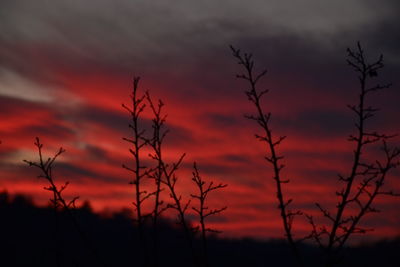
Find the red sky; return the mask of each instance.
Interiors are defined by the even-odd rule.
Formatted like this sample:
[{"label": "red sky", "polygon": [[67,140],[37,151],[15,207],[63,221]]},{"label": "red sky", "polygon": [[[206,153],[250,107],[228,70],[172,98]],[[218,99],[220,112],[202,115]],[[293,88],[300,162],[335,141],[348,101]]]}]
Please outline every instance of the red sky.
[{"label": "red sky", "polygon": [[[264,148],[254,137],[258,127],[242,116],[253,111],[243,92],[247,85],[235,79],[235,74],[242,71],[230,54],[229,43],[254,52],[259,69],[266,67],[269,71],[262,85],[270,89],[264,107],[272,113],[272,127],[275,134],[289,136],[278,150],[285,156],[284,176],[292,180],[284,189],[287,197],[294,199],[293,208],[316,214],[315,202],[320,202],[332,209],[336,202],[335,191],[341,187],[336,174],[350,172],[352,144],[345,140],[354,131],[353,116],[345,105],[357,102],[357,78],[345,62],[345,48],[361,40],[372,59],[383,53],[387,64],[377,81],[392,81],[394,86],[370,101],[382,109],[368,127],[389,133],[399,132],[398,115],[400,55],[397,18],[390,11],[394,6],[391,2],[378,8],[352,0],[349,8],[362,8],[359,17],[345,11],[343,21],[337,21],[335,15],[342,10],[339,3],[328,10],[320,9],[316,3],[286,16],[286,22],[272,13],[267,19],[260,15],[259,9],[269,10],[267,6],[258,2],[235,20],[225,12],[235,13],[241,4],[228,5],[224,10],[219,7],[183,5],[175,8],[156,2],[150,5],[141,2],[143,15],[123,1],[116,1],[121,5],[109,6],[102,1],[96,12],[78,2],[32,6],[28,1],[18,4],[5,1],[7,14],[0,13],[7,23],[0,25],[0,171],[0,190],[31,195],[37,204],[46,204],[50,196],[43,188],[44,182],[36,178],[38,173],[24,164],[22,159],[35,160],[37,155],[33,142],[37,135],[45,145],[45,151],[49,156],[61,146],[68,150],[57,162],[55,172],[58,183],[68,180],[71,184],[65,193],[67,198],[79,195],[81,200],[89,200],[96,211],[129,207],[134,198],[133,187],[129,186],[130,173],[121,168],[122,164],[133,165],[128,146],[121,138],[129,135],[129,115],[121,108],[121,103],[129,103],[133,74],[142,76],[140,88],[165,102],[169,132],[166,142],[167,160],[174,161],[183,153],[187,154],[179,174],[179,190],[185,199],[195,190],[190,178],[193,161],[198,163],[201,174],[207,179],[228,184],[227,188],[210,197],[210,207],[228,206],[228,210],[210,222],[227,236],[248,236],[262,238],[283,236],[270,165],[263,160]],[[377,207],[383,211],[380,215],[367,217],[363,225],[376,228],[371,237],[391,237],[400,235],[399,199],[383,198],[377,201]],[[400,172],[396,169],[388,178],[386,186],[400,192]],[[310,230],[302,218],[294,227],[298,236]],[[286,6],[274,3],[270,7],[277,10],[288,10]],[[149,114],[146,110],[144,123],[148,125]],[[55,16],[58,9],[65,9],[65,13]],[[304,22],[307,16],[316,26]],[[365,155],[380,155],[375,150]],[[398,137],[393,144],[400,144]]]}]

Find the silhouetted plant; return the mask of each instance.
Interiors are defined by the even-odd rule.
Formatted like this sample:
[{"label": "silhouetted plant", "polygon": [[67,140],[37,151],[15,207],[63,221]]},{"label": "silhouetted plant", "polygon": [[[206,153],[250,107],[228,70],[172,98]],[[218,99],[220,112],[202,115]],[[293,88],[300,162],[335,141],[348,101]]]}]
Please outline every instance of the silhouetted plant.
[{"label": "silhouetted plant", "polygon": [[61,207],[66,210],[71,210],[71,208],[75,208],[75,201],[80,197],[75,197],[70,201],[68,202],[63,198],[62,193],[67,187],[69,183],[68,181],[63,185],[59,187],[55,184],[53,177],[53,165],[56,160],[59,156],[65,152],[65,148],[64,150],[61,146],[58,151],[54,156],[50,158],[50,157],[45,160],[43,157],[42,151],[43,145],[38,137],[36,137],[35,146],[37,147],[39,156],[39,162],[37,162],[26,160],[22,160],[30,166],[38,168],[42,173],[37,177],[47,180],[49,186],[43,188],[53,193],[53,198],[50,199],[51,203],[56,210]]},{"label": "silhouetted plant", "polygon": [[44,179],[47,181],[49,185],[43,188],[46,190],[51,192],[53,196],[50,201],[54,209],[55,215],[55,223],[54,227],[55,231],[55,243],[57,266],[61,264],[60,260],[58,256],[58,246],[62,241],[58,239],[58,210],[61,209],[67,212],[72,221],[75,228],[85,245],[88,250],[92,253],[96,260],[104,266],[107,265],[103,262],[100,262],[98,254],[96,250],[93,246],[80,226],[76,217],[73,211],[77,208],[75,207],[76,200],[80,197],[75,197],[68,201],[63,197],[63,193],[69,184],[68,180],[63,185],[59,186],[56,185],[53,175],[53,165],[59,156],[65,152],[66,150],[60,147],[57,153],[52,157],[44,158],[42,151],[43,145],[38,137],[36,137],[35,145],[38,150],[39,158],[38,162],[26,160],[22,160],[27,164],[40,170],[41,174],[39,174],[37,178]]},{"label": "silhouetted plant", "polygon": [[201,252],[203,266],[209,266],[208,259],[207,236],[207,232],[218,233],[222,232],[215,229],[206,227],[206,219],[210,216],[216,215],[222,212],[228,208],[226,206],[221,208],[214,209],[210,209],[206,204],[206,200],[209,193],[213,191],[227,187],[227,184],[218,183],[220,184],[215,185],[212,181],[207,184],[202,178],[199,173],[198,168],[196,163],[194,163],[193,168],[193,173],[192,181],[195,183],[198,190],[198,194],[191,194],[191,197],[198,200],[199,203],[197,207],[193,205],[192,209],[198,214],[199,220],[200,225],[198,230],[200,231],[202,243],[202,254]]},{"label": "silhouetted plant", "polygon": [[295,242],[292,231],[292,227],[295,216],[303,214],[301,211],[293,211],[288,208],[293,199],[286,199],[283,194],[282,184],[287,184],[290,180],[282,178],[282,172],[281,172],[285,165],[281,163],[283,156],[278,153],[277,148],[286,137],[287,136],[281,136],[277,137],[273,136],[270,124],[271,113],[264,111],[262,102],[264,94],[268,93],[268,89],[264,90],[260,90],[257,86],[260,79],[264,77],[267,72],[266,69],[256,74],[254,70],[254,61],[251,54],[247,53],[242,54],[240,50],[231,46],[231,48],[233,55],[237,60],[239,65],[242,65],[246,72],[235,76],[238,78],[244,80],[248,83],[249,87],[245,92],[248,99],[256,109],[256,115],[245,115],[245,117],[256,122],[262,130],[262,135],[256,134],[255,137],[266,145],[267,155],[265,158],[272,166],[276,185],[277,198],[279,203],[278,207],[280,212],[286,237],[293,253],[296,258],[299,265],[303,265],[302,260]]},{"label": "silhouetted plant", "polygon": [[[159,226],[158,224],[161,214],[168,209],[168,207],[161,198],[162,187],[163,169],[161,162],[155,155],[151,154],[149,156],[156,160],[156,167],[154,167],[153,172],[149,173],[150,178],[154,179],[156,189],[154,193],[155,198],[154,203],[154,208],[152,212],[153,242],[153,253],[154,265],[157,266],[159,265],[159,235],[158,230]],[[151,110],[153,115],[152,124],[153,131],[153,135],[151,139],[147,141],[153,147],[155,151],[159,151],[160,155],[160,159],[162,159],[162,151],[161,149],[163,141],[167,133],[167,130],[164,130],[164,126],[166,115],[162,115],[162,110],[164,103],[159,99],[156,107],[153,102],[149,92],[146,92],[146,98]]]},{"label": "silhouetted plant", "polygon": [[148,142],[144,135],[145,131],[140,123],[141,115],[147,105],[144,102],[146,95],[139,95],[138,91],[140,78],[138,77],[134,77],[133,82],[133,88],[130,96],[131,104],[131,108],[122,103],[122,107],[127,110],[131,117],[131,122],[128,127],[132,130],[132,136],[129,138],[122,138],[133,146],[129,151],[133,157],[134,164],[133,168],[127,166],[123,164],[122,167],[133,173],[133,180],[129,183],[135,186],[135,200],[133,203],[136,213],[135,221],[138,228],[140,247],[143,253],[145,266],[148,264],[148,253],[146,241],[144,234],[144,228],[145,218],[150,214],[144,214],[142,210],[142,203],[154,194],[142,189],[142,180],[148,177],[149,171],[147,167],[143,165],[141,152]]},{"label": "silhouetted plant", "polygon": [[[399,165],[400,152],[399,148],[390,148],[387,141],[395,136],[368,130],[366,128],[366,122],[379,110],[371,106],[367,106],[366,101],[367,97],[372,93],[377,92],[390,87],[391,84],[382,85],[378,84],[370,86],[369,81],[378,75],[378,70],[384,67],[382,54],[374,63],[368,64],[364,51],[358,41],[356,50],[347,49],[348,56],[347,63],[357,72],[360,85],[359,99],[357,105],[348,105],[351,111],[355,113],[357,118],[356,126],[357,134],[349,136],[348,140],[355,143],[355,148],[353,152],[353,160],[349,174],[345,175],[339,174],[339,180],[344,183],[343,188],[335,193],[339,199],[334,213],[317,202],[316,205],[324,217],[330,222],[331,226],[324,225],[317,226],[312,216],[306,215],[312,227],[312,231],[310,235],[323,250],[327,255],[327,266],[334,266],[338,261],[338,254],[349,239],[352,234],[364,234],[369,231],[373,230],[359,226],[361,220],[366,214],[378,212],[372,205],[377,197],[381,195],[400,196],[392,191],[386,191],[383,187],[389,171]],[[382,148],[384,159],[383,161],[376,158],[369,158],[364,155],[366,147],[379,142],[382,142]],[[352,209],[357,209],[357,211],[352,211]]]},{"label": "silhouetted plant", "polygon": [[[162,168],[165,180],[161,181],[166,185],[169,190],[169,195],[173,202],[168,204],[168,208],[176,210],[177,214],[177,222],[182,228],[184,232],[186,239],[188,245],[191,252],[192,258],[196,267],[199,264],[196,252],[193,245],[194,232],[187,218],[187,211],[190,205],[191,201],[190,199],[185,202],[181,194],[177,193],[176,185],[178,178],[176,172],[181,164],[185,154],[182,154],[179,159],[175,162],[171,164],[165,163],[163,159],[159,158]],[[161,155],[156,152],[157,158]]]},{"label": "silhouetted plant", "polygon": [[[75,197],[70,201],[68,202],[63,198],[62,193],[68,186],[69,182],[67,182],[59,188],[54,182],[52,169],[53,165],[56,160],[65,150],[61,147],[55,155],[51,159],[50,157],[45,160],[43,157],[42,152],[43,145],[38,137],[36,137],[35,146],[37,147],[39,156],[39,162],[35,162],[26,160],[23,161],[31,166],[37,168],[42,172],[38,177],[46,180],[50,185],[43,188],[46,190],[52,192],[53,196],[50,200],[51,205],[53,206],[54,212],[54,231],[53,235],[55,244],[60,244],[61,242],[59,239],[59,232],[58,209],[62,208],[66,210],[70,213],[70,209],[71,207],[75,208],[75,202],[79,197]],[[56,267],[61,265],[58,246],[55,246],[55,253]]]},{"label": "silhouetted plant", "polygon": [[[155,175],[160,175],[155,181],[160,183],[159,186],[163,184],[167,187],[170,198],[173,202],[167,204],[166,208],[175,210],[177,213],[177,222],[183,229],[188,246],[191,252],[192,257],[195,267],[199,264],[193,244],[193,230],[187,218],[187,211],[190,205],[191,201],[190,199],[184,202],[182,195],[177,192],[176,185],[178,178],[176,174],[185,156],[184,152],[175,163],[167,163],[163,156],[163,143],[168,132],[167,130],[162,131],[166,118],[166,116],[162,114],[162,108],[164,105],[160,100],[156,109],[149,95],[148,99],[154,116],[153,123],[153,129],[156,131],[155,136],[151,142],[147,142],[152,146],[153,152],[149,156],[158,163],[157,164]],[[156,192],[162,192],[157,190]],[[160,204],[156,204],[156,206]]]},{"label": "silhouetted plant", "polygon": [[[356,51],[349,49],[347,62],[358,74],[360,85],[359,103],[347,106],[357,115],[356,129],[358,134],[349,136],[348,140],[357,144],[353,154],[353,161],[349,175],[339,175],[339,180],[344,183],[344,187],[335,193],[339,198],[335,213],[331,213],[328,209],[323,207],[320,203],[315,203],[323,217],[331,223],[330,228],[326,225],[318,226],[312,216],[305,214],[312,228],[311,234],[298,241],[312,238],[326,255],[326,266],[331,267],[338,263],[339,254],[352,234],[363,234],[371,230],[359,226],[361,220],[367,213],[379,212],[372,205],[378,195],[400,196],[392,191],[383,189],[389,171],[399,165],[400,152],[399,148],[390,148],[387,141],[395,136],[379,133],[375,131],[367,131],[365,125],[367,120],[375,115],[378,109],[366,105],[366,96],[373,92],[377,92],[390,87],[390,84],[382,85],[378,83],[371,87],[367,84],[368,80],[378,76],[378,70],[384,67],[382,54],[378,60],[371,64],[367,63],[362,46],[358,42]],[[241,54],[240,50],[231,47],[234,56],[246,70],[245,74],[237,75],[238,78],[243,79],[249,83],[250,87],[246,92],[248,99],[256,108],[256,115],[245,116],[256,122],[264,131],[262,136],[256,134],[256,138],[265,143],[270,154],[265,159],[272,164],[277,188],[277,196],[286,237],[299,264],[303,264],[292,233],[292,227],[294,216],[304,214],[299,211],[295,212],[288,210],[288,206],[292,201],[292,199],[287,200],[283,197],[282,184],[290,182],[281,178],[281,170],[285,166],[279,162],[284,158],[277,153],[276,148],[286,137],[273,138],[269,122],[271,114],[264,112],[261,102],[262,98],[269,90],[260,91],[257,87],[258,81],[265,75],[266,70],[254,75],[254,62],[251,54]],[[383,161],[376,158],[372,160],[364,156],[365,147],[382,142]],[[357,212],[352,212],[351,208],[356,208]]]}]

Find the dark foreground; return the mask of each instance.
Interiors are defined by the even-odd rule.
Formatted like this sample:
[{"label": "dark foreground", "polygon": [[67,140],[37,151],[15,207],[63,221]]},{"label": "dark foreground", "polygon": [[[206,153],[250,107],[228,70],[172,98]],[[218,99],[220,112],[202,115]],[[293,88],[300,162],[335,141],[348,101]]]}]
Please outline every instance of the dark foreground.
[{"label": "dark foreground", "polygon": [[[76,210],[76,217],[82,232],[79,233],[69,215],[64,212],[55,213],[52,208],[40,208],[35,206],[23,196],[10,197],[7,193],[0,193],[0,266],[39,266],[43,267],[72,266],[143,266],[137,240],[138,235],[127,212],[116,213],[106,217],[93,213],[89,207],[85,206]],[[255,267],[262,266],[295,266],[289,250],[284,241],[268,241],[262,242],[249,239],[232,240],[211,238],[209,242],[209,260],[210,266],[220,267],[243,266]],[[339,266],[365,266],[396,267],[400,266],[400,238],[389,241],[382,241],[369,246],[346,248]],[[158,258],[151,253],[150,260],[154,262],[156,257],[160,267],[167,266],[192,266],[192,257],[181,231],[173,224],[163,221],[160,227],[159,254]],[[301,248],[306,256],[306,266],[324,266],[318,257],[319,252],[315,247],[303,245]],[[200,242],[195,242],[196,249],[200,249]],[[151,236],[152,231],[148,229],[147,236]],[[149,239],[149,248],[151,243]]]}]

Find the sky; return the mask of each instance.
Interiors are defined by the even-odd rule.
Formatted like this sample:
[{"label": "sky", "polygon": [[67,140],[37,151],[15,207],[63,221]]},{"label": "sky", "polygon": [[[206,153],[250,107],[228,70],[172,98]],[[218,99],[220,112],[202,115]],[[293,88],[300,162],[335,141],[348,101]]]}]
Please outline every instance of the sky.
[{"label": "sky", "polygon": [[[320,202],[333,210],[337,200],[334,192],[342,187],[336,174],[349,172],[353,147],[346,139],[354,130],[354,116],[345,105],[357,102],[358,84],[356,74],[346,63],[346,47],[355,48],[357,41],[361,42],[371,62],[383,53],[385,66],[378,74],[377,81],[392,82],[392,87],[370,99],[370,103],[382,109],[367,127],[389,133],[400,133],[399,118],[400,25],[398,1],[347,0],[329,1],[312,0],[286,1],[206,1],[56,0],[2,0],[0,6],[0,190],[31,195],[36,203],[44,205],[51,196],[43,189],[44,181],[36,178],[38,172],[24,164],[22,160],[37,160],[37,152],[33,144],[37,135],[44,144],[44,152],[50,156],[61,146],[67,150],[56,163],[55,174],[58,184],[68,180],[71,184],[65,192],[67,199],[79,194],[81,202],[88,200],[96,211],[117,210],[123,207],[133,208],[134,190],[128,183],[133,178],[121,165],[133,166],[128,144],[121,137],[129,137],[129,114],[121,107],[122,103],[128,104],[134,76],[141,76],[140,91],[149,90],[153,97],[164,100],[169,132],[166,142],[166,157],[171,163],[183,153],[187,154],[179,173],[178,188],[186,200],[195,189],[191,180],[191,165],[196,161],[203,178],[229,184],[226,188],[210,196],[210,207],[229,206],[224,213],[210,221],[211,225],[224,231],[224,236],[266,238],[283,236],[271,167],[264,161],[265,147],[253,137],[258,131],[257,125],[245,119],[243,114],[251,114],[253,110],[244,93],[247,85],[234,77],[242,71],[232,56],[229,45],[253,53],[258,71],[266,68],[268,72],[261,85],[270,90],[264,101],[264,108],[272,113],[271,126],[275,134],[288,136],[279,150],[285,157],[284,175],[292,181],[283,189],[288,198],[293,198],[293,208],[316,214],[315,202]],[[362,225],[375,228],[369,237],[384,238],[400,235],[399,198],[380,198],[376,206],[383,211],[379,216],[367,216]],[[396,170],[389,175],[386,187],[400,191],[400,172]],[[297,237],[311,229],[302,218],[294,224]],[[150,114],[145,110],[143,122],[148,125]],[[376,148],[367,155],[379,155]],[[399,145],[399,137],[392,142]]]}]

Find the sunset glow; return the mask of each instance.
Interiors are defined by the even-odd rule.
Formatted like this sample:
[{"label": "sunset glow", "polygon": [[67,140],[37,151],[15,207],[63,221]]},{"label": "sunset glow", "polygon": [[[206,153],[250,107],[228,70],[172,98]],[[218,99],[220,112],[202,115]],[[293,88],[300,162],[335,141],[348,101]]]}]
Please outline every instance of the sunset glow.
[{"label": "sunset glow", "polygon": [[[233,18],[225,14],[237,14],[240,2],[210,11],[206,6],[193,7],[183,4],[178,10],[159,1],[150,4],[140,0],[137,8],[125,1],[115,5],[100,0],[96,13],[82,1],[63,1],[53,6],[42,0],[43,7],[25,0],[23,6],[8,1],[0,6],[0,16],[6,23],[0,25],[0,191],[30,195],[37,205],[47,205],[52,193],[44,191],[45,181],[35,178],[39,173],[22,160],[37,160],[37,151],[33,143],[36,136],[43,142],[46,156],[52,156],[61,146],[67,150],[57,161],[54,168],[57,183],[71,182],[64,195],[68,199],[79,195],[79,204],[89,200],[95,211],[119,210],[125,207],[133,208],[134,193],[131,174],[120,166],[133,164],[128,145],[122,138],[131,136],[129,114],[121,107],[122,103],[128,104],[134,76],[141,76],[140,88],[141,94],[148,90],[153,98],[164,101],[168,132],[165,143],[166,162],[173,162],[186,152],[183,163],[178,173],[178,189],[186,200],[195,189],[191,177],[193,162],[197,162],[201,175],[206,179],[228,184],[226,188],[210,196],[209,205],[213,207],[229,206],[226,211],[210,222],[211,226],[221,230],[226,237],[278,238],[283,236],[271,166],[264,160],[265,146],[253,137],[260,129],[242,115],[254,112],[244,93],[247,85],[234,76],[243,71],[230,54],[229,44],[254,54],[257,69],[269,69],[261,85],[270,90],[263,104],[266,110],[272,112],[271,123],[274,134],[288,136],[279,148],[279,153],[285,156],[283,175],[291,181],[283,187],[288,198],[293,198],[293,208],[312,214],[318,214],[315,201],[333,209],[339,200],[334,192],[342,188],[336,174],[350,172],[354,144],[347,141],[348,135],[355,132],[354,117],[346,105],[357,103],[358,82],[356,74],[346,64],[346,47],[353,47],[359,39],[371,57],[385,56],[385,66],[376,81],[391,81],[394,86],[368,101],[382,110],[370,122],[369,129],[387,133],[399,133],[400,97],[400,48],[398,36],[398,17],[388,8],[374,9],[373,5],[354,1],[354,5],[362,7],[359,17],[345,11],[343,22],[330,17],[320,21],[325,11],[310,17],[311,25],[293,14],[282,17],[271,11],[267,17],[260,11],[269,9],[259,1]],[[368,238],[386,238],[400,235],[400,198],[382,197],[374,205],[382,212],[379,216],[367,216],[362,224],[376,229]],[[400,193],[400,170],[395,170],[388,176],[386,186]],[[299,236],[311,231],[305,219],[299,218],[293,229]],[[150,133],[152,116],[148,107],[143,114],[142,124]],[[377,146],[364,153],[368,157],[382,157]],[[299,13],[305,17],[309,11],[301,6]],[[148,179],[145,186],[150,191],[154,182]],[[390,143],[399,146],[400,140],[397,136]],[[144,161],[150,165],[154,162],[144,154]],[[152,15],[148,21],[141,9]],[[272,8],[277,12],[281,9],[276,2]],[[163,192],[163,200],[169,201],[168,193]],[[56,16],[54,12],[65,9],[65,13]],[[144,204],[147,209],[153,204],[150,200]]]}]

